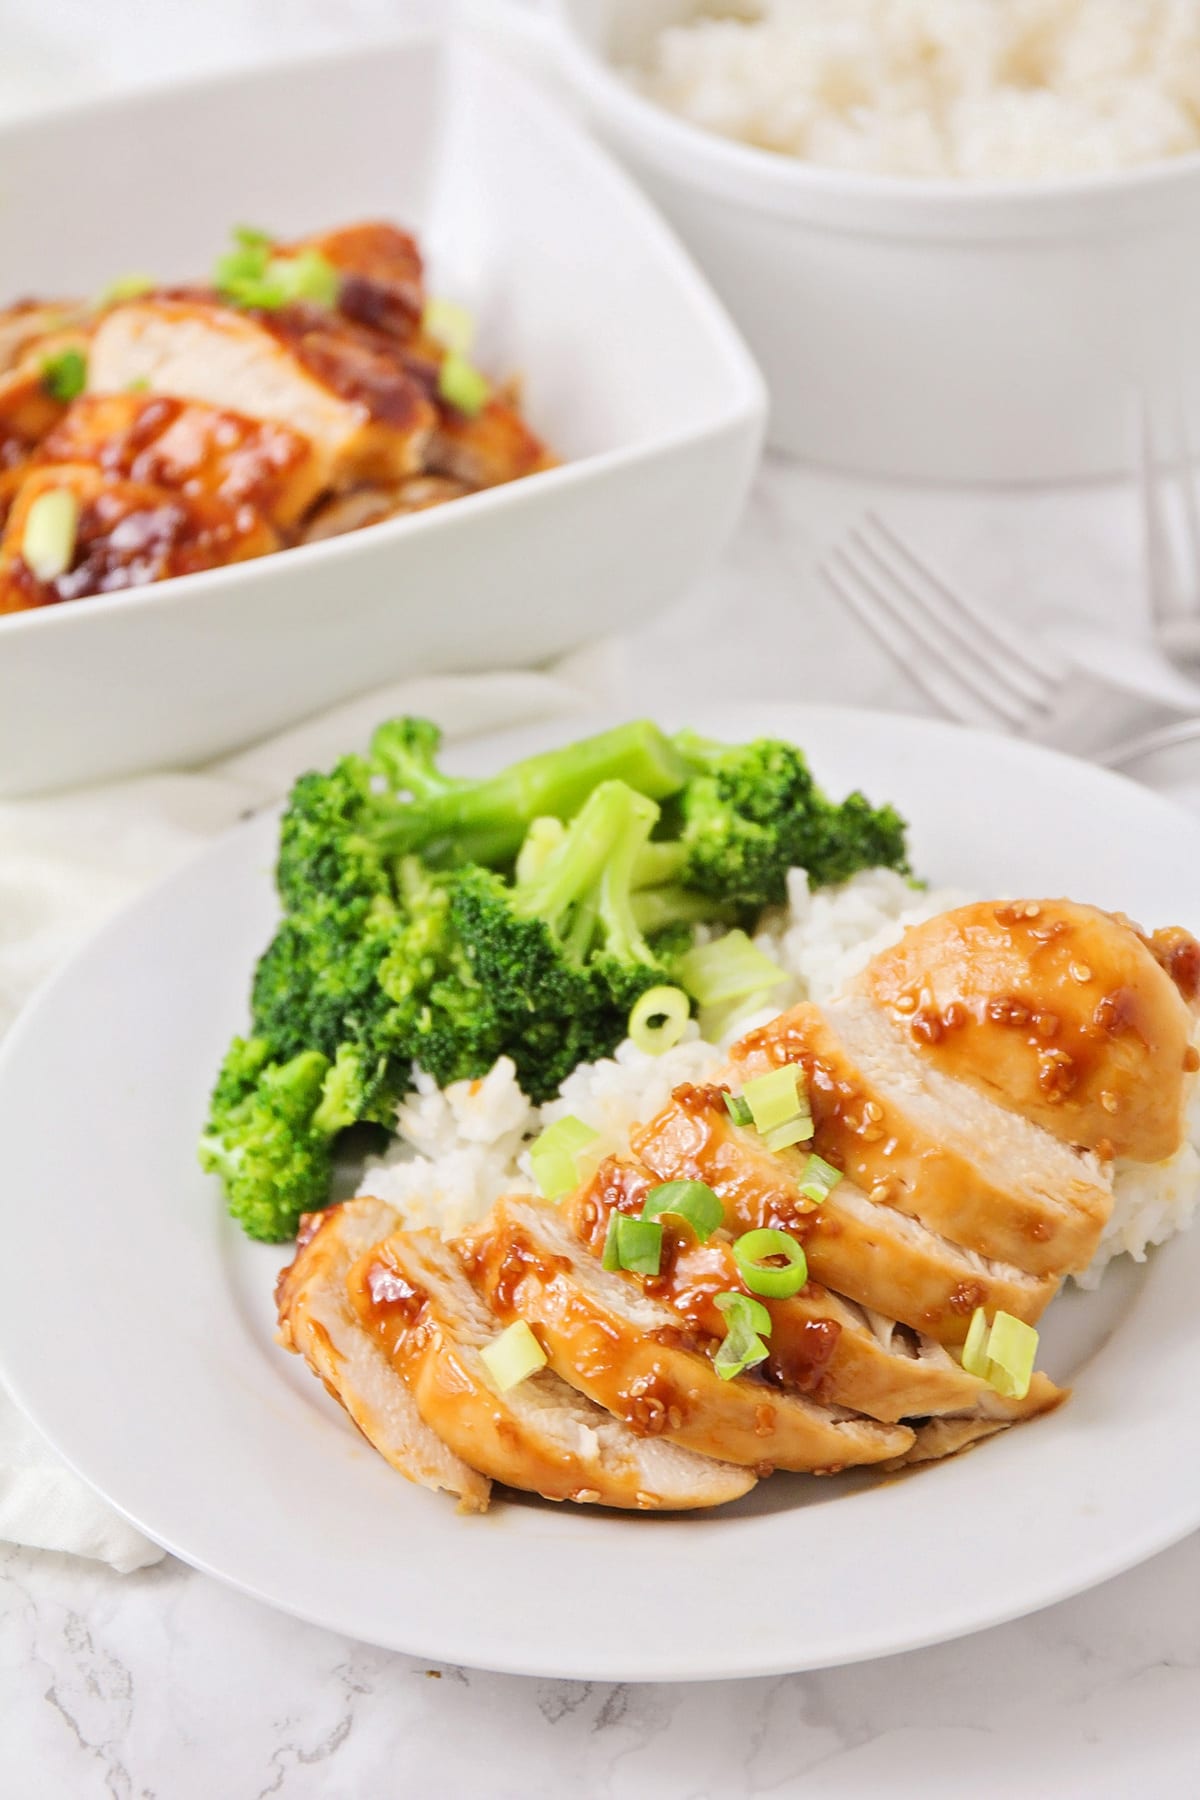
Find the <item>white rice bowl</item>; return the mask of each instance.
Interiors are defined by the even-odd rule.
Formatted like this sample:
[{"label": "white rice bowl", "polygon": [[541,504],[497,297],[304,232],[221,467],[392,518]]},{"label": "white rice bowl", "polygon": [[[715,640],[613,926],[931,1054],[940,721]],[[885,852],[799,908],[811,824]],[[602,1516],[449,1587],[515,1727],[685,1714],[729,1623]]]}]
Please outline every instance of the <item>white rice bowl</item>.
[{"label": "white rice bowl", "polygon": [[[732,1037],[803,999],[823,1001],[835,994],[880,949],[897,940],[907,927],[979,897],[956,889],[919,891],[892,870],[862,871],[842,886],[810,892],[804,871],[791,872],[788,905],[764,916],[756,941],[787,973],[768,1008],[736,1019],[722,1044],[705,1043],[693,1021],[677,1046],[656,1058],[625,1040],[611,1058],[578,1065],[553,1100],[538,1108],[520,1090],[513,1061],[502,1057],[485,1077],[439,1089],[429,1076],[417,1070],[415,1090],[397,1108],[397,1139],[364,1170],[357,1190],[396,1205],[407,1224],[455,1234],[481,1218],[502,1194],[535,1190],[528,1159],[528,1145],[545,1126],[570,1114],[598,1132],[595,1157],[627,1151],[630,1127],[662,1110],[675,1086],[712,1080],[725,1063],[725,1048]],[[1096,1256],[1079,1282],[1094,1288],[1109,1259],[1122,1253],[1144,1262],[1147,1251],[1189,1224],[1200,1202],[1200,1077],[1189,1102],[1189,1140],[1172,1158],[1156,1166],[1118,1161],[1114,1170],[1114,1209]]]},{"label": "white rice bowl", "polygon": [[924,178],[1031,180],[1121,169],[1200,149],[1200,0],[709,0],[686,22],[661,30],[630,79],[650,98],[702,127],[738,140],[828,167]]}]

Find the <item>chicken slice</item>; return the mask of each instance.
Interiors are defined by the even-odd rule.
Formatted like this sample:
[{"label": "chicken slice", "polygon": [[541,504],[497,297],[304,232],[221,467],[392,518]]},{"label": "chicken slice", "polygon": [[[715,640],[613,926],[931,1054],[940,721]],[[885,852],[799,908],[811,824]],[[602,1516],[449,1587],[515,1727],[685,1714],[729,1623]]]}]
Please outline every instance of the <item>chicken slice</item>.
[{"label": "chicken slice", "polygon": [[804,1002],[735,1044],[732,1065],[743,1079],[789,1061],[805,1069],[816,1132],[814,1148],[866,1193],[970,1249],[1040,1275],[1059,1275],[1088,1266],[1112,1208],[1111,1178],[1093,1157],[1082,1155],[1036,1125],[1000,1107],[973,1086],[956,1080],[922,1057],[872,1001],[855,996],[823,1008]]},{"label": "chicken slice", "polygon": [[980,1418],[938,1418],[917,1427],[913,1445],[905,1452],[883,1465],[888,1472],[943,1459],[959,1452],[1004,1430],[1010,1421]]},{"label": "chicken slice", "polygon": [[431,470],[478,489],[500,485],[555,466],[555,460],[513,406],[494,395],[476,416],[468,417],[446,403],[440,407],[438,424],[428,451],[428,465]]},{"label": "chicken slice", "polygon": [[[104,592],[116,591],[256,557],[279,547],[278,537],[251,507],[185,496],[145,484],[109,478],[93,465],[62,464],[31,468],[11,501],[0,542],[0,615]],[[41,580],[24,560],[25,531],[32,505],[44,494],[64,489],[76,496],[78,520],[69,567],[56,577]]]},{"label": "chicken slice", "polygon": [[1127,919],[1064,900],[978,902],[910,928],[898,944],[878,954],[860,978],[860,988],[886,1010],[923,1059],[1068,1143],[1152,1163],[1170,1157],[1184,1141],[1185,1075],[1190,1072],[1194,1014],[1146,938]]},{"label": "chicken slice", "polygon": [[389,485],[421,471],[436,415],[434,408],[387,340],[326,309],[294,304],[272,312],[240,312],[204,295],[150,296],[113,307],[98,323],[90,349],[88,383],[90,392],[116,393],[141,384],[151,391],[284,425],[313,444],[321,487],[343,487],[362,482]]},{"label": "chicken slice", "polygon": [[0,373],[7,372],[25,360],[30,353],[37,350],[40,340],[54,338],[68,329],[83,325],[91,310],[85,303],[74,301],[48,302],[27,299],[0,310]]},{"label": "chicken slice", "polygon": [[306,250],[316,250],[343,275],[337,302],[340,312],[361,324],[409,340],[419,329],[425,301],[422,257],[416,239],[393,224],[382,221],[371,221],[334,229],[290,245],[278,245],[274,254],[284,256]]},{"label": "chicken slice", "polygon": [[688,1509],[722,1504],[747,1492],[756,1480],[751,1471],[702,1457],[661,1439],[641,1437],[545,1368],[502,1394],[491,1380],[479,1353],[502,1332],[502,1324],[472,1286],[454,1250],[433,1231],[398,1232],[367,1251],[350,1273],[347,1290],[360,1318],[412,1394],[424,1422],[457,1453],[494,1480],[556,1500],[572,1500],[629,1509]]},{"label": "chicken slice", "polygon": [[188,498],[211,498],[233,506],[248,505],[279,528],[290,528],[315,498],[321,481],[318,460],[308,439],[280,424],[152,393],[86,394],[75,400],[40,445],[39,462],[91,463],[113,477],[174,491]]},{"label": "chicken slice", "polygon": [[791,1231],[805,1246],[809,1269],[818,1282],[872,1310],[949,1345],[963,1343],[974,1309],[1005,1310],[1032,1324],[1058,1290],[1057,1276],[1033,1276],[1016,1267],[984,1257],[943,1237],[889,1205],[873,1203],[846,1179],[817,1207],[798,1193],[806,1154],[793,1150],[770,1153],[755,1133],[735,1127],[727,1112],[722,1089],[681,1087],[658,1117],[631,1132],[631,1149],[659,1180],[699,1179],[712,1188],[725,1204],[727,1229],[735,1233],[768,1225]]},{"label": "chicken slice", "polygon": [[466,1511],[484,1511],[488,1505],[490,1482],[425,1425],[411,1392],[396,1374],[378,1339],[362,1323],[350,1299],[346,1278],[361,1256],[398,1226],[398,1214],[383,1202],[367,1196],[305,1218],[293,1262],[281,1272],[275,1288],[281,1345],[302,1356],[365,1436],[393,1468],[418,1485],[455,1494]]},{"label": "chicken slice", "polygon": [[693,1334],[675,1309],[604,1268],[580,1243],[559,1211],[530,1199],[512,1197],[501,1200],[463,1254],[474,1283],[503,1321],[521,1317],[535,1330],[554,1372],[641,1434],[664,1437],[706,1456],[755,1468],[827,1472],[900,1454],[913,1439],[907,1427],[886,1425],[824,1406],[746,1375],[723,1381],[706,1352],[712,1340]]},{"label": "chicken slice", "polygon": [[[765,1375],[824,1404],[844,1407],[886,1422],[943,1415],[983,1416],[1009,1422],[1046,1410],[1064,1397],[1059,1389],[1039,1373],[1023,1401],[1005,1399],[989,1384],[966,1372],[941,1343],[892,1321],[870,1316],[861,1308],[811,1279],[795,1296],[762,1300],[773,1320]],[[728,1236],[720,1232],[701,1245],[687,1232],[673,1229],[669,1214],[664,1220],[663,1262],[658,1277],[626,1276],[675,1308],[697,1339],[721,1337],[726,1327],[715,1296],[726,1291],[747,1291]],[[560,1208],[563,1217],[596,1257],[602,1254],[612,1211],[638,1215],[656,1178],[636,1165],[610,1158]]]},{"label": "chicken slice", "polygon": [[316,506],[303,523],[300,535],[302,542],[314,542],[341,535],[392,518],[430,509],[467,494],[470,490],[464,484],[436,476],[415,476],[393,488],[361,488],[333,495]]}]

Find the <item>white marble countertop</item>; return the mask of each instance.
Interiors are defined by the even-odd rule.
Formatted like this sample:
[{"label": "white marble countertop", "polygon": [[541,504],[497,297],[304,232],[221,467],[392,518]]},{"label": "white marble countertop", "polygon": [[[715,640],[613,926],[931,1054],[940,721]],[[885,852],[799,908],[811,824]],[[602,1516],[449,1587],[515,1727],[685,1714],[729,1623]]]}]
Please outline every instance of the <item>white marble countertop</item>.
[{"label": "white marble countertop", "polygon": [[[761,1794],[866,1797],[1054,1796],[1122,1800],[1141,1790],[1163,1800],[1200,1794],[1200,1536],[1136,1571],[1029,1619],[939,1648],[848,1669],[741,1683],[647,1687],[517,1679],[439,1667],[362,1645],[286,1618],[171,1560],[140,1574],[118,1577],[99,1565],[0,1545],[0,1792],[6,1800],[187,1800],[430,1795],[559,1800],[564,1793],[614,1800],[727,1800]],[[811,576],[813,557],[863,505],[863,491],[775,462],[764,472],[739,537],[709,581],[621,651],[668,688],[738,697],[811,695],[814,670],[821,696],[910,709],[921,704],[874,648],[831,610]],[[286,15],[263,0],[208,0],[204,7],[112,0],[101,10],[74,0],[0,0],[0,110],[57,92],[344,41],[385,27],[391,8],[375,0],[294,0]],[[1054,611],[1106,610],[1114,630],[1135,628],[1139,614],[1137,541],[1130,495],[959,497],[889,493],[888,516],[986,599],[1032,621]]]}]

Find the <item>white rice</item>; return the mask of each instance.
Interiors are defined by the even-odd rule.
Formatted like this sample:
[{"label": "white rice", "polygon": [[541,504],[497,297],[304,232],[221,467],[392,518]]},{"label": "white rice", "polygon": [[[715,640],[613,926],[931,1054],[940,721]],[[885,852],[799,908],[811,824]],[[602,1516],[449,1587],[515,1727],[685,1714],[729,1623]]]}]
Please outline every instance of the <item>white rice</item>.
[{"label": "white rice", "polygon": [[1200,148],[1200,0],[727,0],[708,0],[691,19],[658,32],[631,79],[652,99],[713,132],[828,167],[930,178],[1026,180],[1113,170],[1171,157]]},{"label": "white rice", "polygon": [[[611,1058],[576,1067],[555,1098],[539,1109],[521,1092],[512,1060],[502,1057],[485,1078],[439,1089],[429,1076],[416,1071],[416,1088],[397,1109],[398,1139],[364,1169],[358,1190],[395,1204],[409,1224],[455,1233],[482,1217],[501,1194],[534,1191],[527,1146],[545,1126],[570,1113],[597,1131],[595,1157],[625,1151],[631,1126],[662,1109],[675,1085],[710,1081],[725,1063],[724,1046],[704,1043],[694,1022],[676,1048],[654,1058],[625,1040]],[[810,893],[804,871],[791,872],[787,906],[764,918],[757,941],[788,973],[766,1009],[732,1021],[724,1041],[802,999],[827,1000],[880,949],[897,940],[906,927],[978,897],[952,888],[920,892],[891,870],[863,871],[841,886]],[[1116,1163],[1114,1211],[1096,1257],[1080,1283],[1093,1288],[1110,1258],[1124,1253],[1144,1262],[1148,1249],[1189,1224],[1200,1203],[1200,1080],[1192,1096],[1190,1140],[1172,1159],[1159,1165]]]}]

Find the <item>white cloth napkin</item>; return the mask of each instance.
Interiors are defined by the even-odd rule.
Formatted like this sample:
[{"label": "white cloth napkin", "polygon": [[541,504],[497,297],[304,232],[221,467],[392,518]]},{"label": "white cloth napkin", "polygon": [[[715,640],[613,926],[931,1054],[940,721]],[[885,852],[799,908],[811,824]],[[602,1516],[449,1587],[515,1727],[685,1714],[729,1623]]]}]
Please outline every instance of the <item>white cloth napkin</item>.
[{"label": "white cloth napkin", "polygon": [[[0,1033],[6,1030],[30,993],[114,910],[248,812],[281,796],[304,769],[328,765],[347,750],[364,745],[375,723],[406,711],[433,717],[453,740],[579,709],[586,695],[594,703],[608,685],[603,650],[574,656],[553,674],[504,674],[426,679],[376,690],[251,749],[195,772],[158,774],[36,800],[0,804]],[[124,1573],[157,1561],[164,1553],[112,1509],[63,1463],[0,1389],[0,1539],[97,1558]]]}]

